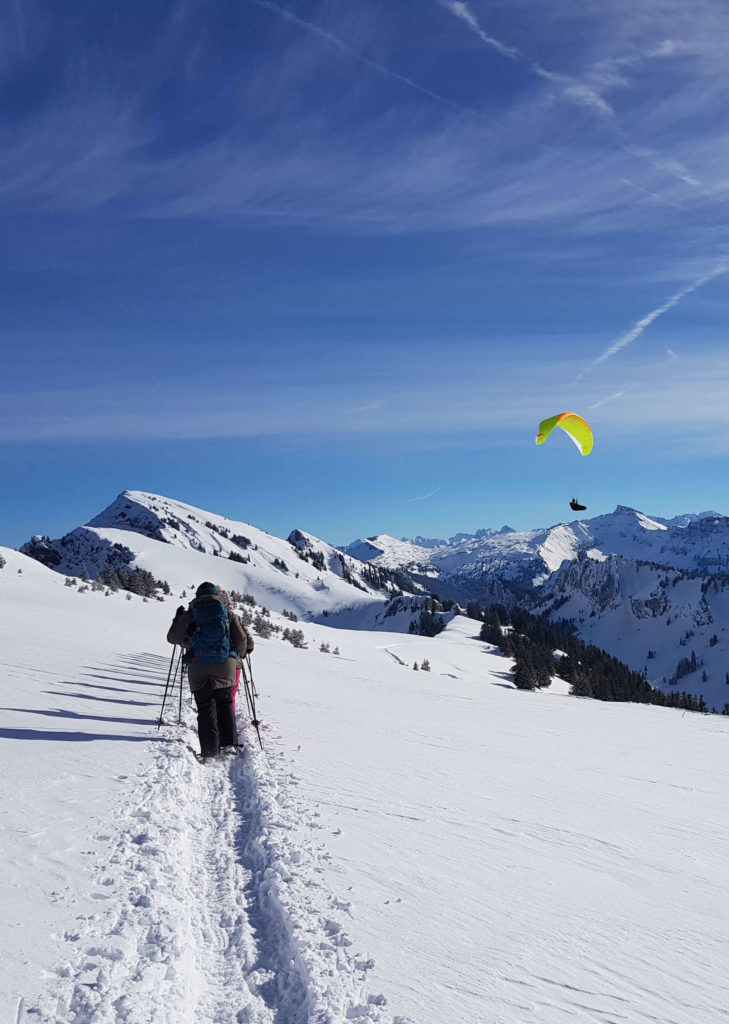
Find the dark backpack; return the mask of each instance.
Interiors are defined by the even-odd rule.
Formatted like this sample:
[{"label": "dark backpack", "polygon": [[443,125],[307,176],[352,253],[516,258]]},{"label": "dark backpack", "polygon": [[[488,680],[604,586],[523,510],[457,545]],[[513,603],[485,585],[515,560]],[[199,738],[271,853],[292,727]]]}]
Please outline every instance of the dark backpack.
[{"label": "dark backpack", "polygon": [[229,618],[227,606],[220,601],[212,600],[192,605],[191,611],[194,623],[194,631],[190,637],[189,646],[184,659],[186,663],[197,660],[210,663],[223,664],[231,654],[235,656],[236,651],[231,651]]}]

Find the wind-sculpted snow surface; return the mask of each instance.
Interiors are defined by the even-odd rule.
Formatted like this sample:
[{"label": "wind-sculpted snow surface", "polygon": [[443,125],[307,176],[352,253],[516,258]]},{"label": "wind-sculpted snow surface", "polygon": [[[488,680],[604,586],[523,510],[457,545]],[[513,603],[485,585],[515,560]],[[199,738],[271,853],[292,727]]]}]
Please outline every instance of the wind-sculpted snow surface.
[{"label": "wind-sculpted snow surface", "polygon": [[283,754],[268,757],[250,748],[246,757],[231,757],[200,767],[177,729],[168,729],[150,766],[134,780],[132,801],[125,810],[109,856],[97,873],[95,898],[110,909],[89,916],[65,936],[69,954],[38,1001],[24,1000],[17,1021],[39,1024],[269,1024],[327,1024],[334,1021],[390,1022],[383,996],[367,994],[367,973],[373,962],[355,951],[340,919],[349,912],[349,903],[334,896],[320,876],[328,853],[311,838],[311,809],[296,797],[296,777],[289,771]]}]

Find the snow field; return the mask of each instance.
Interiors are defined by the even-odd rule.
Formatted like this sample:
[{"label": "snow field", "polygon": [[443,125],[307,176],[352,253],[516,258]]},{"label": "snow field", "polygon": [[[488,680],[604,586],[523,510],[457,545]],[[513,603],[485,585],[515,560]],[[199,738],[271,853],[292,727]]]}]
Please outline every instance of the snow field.
[{"label": "snow field", "polygon": [[[184,688],[183,724],[156,727],[169,665],[164,638],[177,601],[162,604],[66,588],[62,577],[15,552],[2,550],[9,566],[0,574],[0,607],[7,630],[1,655],[4,714],[0,759],[6,784],[0,797],[6,829],[3,839],[3,918],[0,969],[0,1019],[26,1024],[144,1024],[297,1024],[304,1021],[385,1021],[382,996],[368,996],[367,977],[372,961],[351,944],[341,922],[351,916],[348,903],[335,897],[322,875],[321,862],[329,855],[319,845],[316,816],[300,796],[290,765],[268,731],[266,754],[259,753],[256,734],[247,735],[248,756],[199,765],[192,755],[197,746],[191,698]],[[176,722],[179,690],[170,693],[164,722]]]},{"label": "snow field", "polygon": [[[644,706],[611,704],[567,697],[558,682],[548,692],[520,693],[512,688],[510,662],[476,639],[478,624],[457,616],[436,639],[302,622],[310,649],[298,651],[280,640],[258,641],[253,661],[266,750],[249,736],[249,756],[199,766],[187,695],[183,704],[184,724],[155,728],[170,656],[163,639],[178,600],[161,604],[64,589],[63,578],[9,551],[10,572],[0,571],[0,616],[7,629],[0,655],[3,702],[0,808],[4,814],[0,980],[0,1019],[16,1024],[104,1024],[108,1021],[213,1024],[344,1024],[349,1020],[396,1024],[728,1024],[729,988],[724,970],[729,902],[729,824],[726,816],[728,719]],[[321,640],[340,648],[340,657],[318,651]],[[176,693],[165,721],[176,722]],[[432,672],[412,671],[427,656]]]},{"label": "snow field", "polygon": [[[309,680],[280,675],[277,702],[283,737],[304,736],[299,749],[286,743],[308,798],[320,807],[334,857],[326,865],[334,887],[353,886],[358,938],[377,955],[373,976],[393,1010],[425,1024],[519,1024],[526,1020],[549,1024],[573,1020],[602,1024],[717,1024],[728,1019],[729,989],[722,971],[729,899],[726,804],[728,721],[637,705],[612,705],[550,693],[516,693],[509,679],[508,662],[472,639],[478,624],[458,617],[436,639],[342,632],[340,648],[352,658],[327,672],[325,656]],[[412,672],[412,661],[430,658],[432,673]]]}]

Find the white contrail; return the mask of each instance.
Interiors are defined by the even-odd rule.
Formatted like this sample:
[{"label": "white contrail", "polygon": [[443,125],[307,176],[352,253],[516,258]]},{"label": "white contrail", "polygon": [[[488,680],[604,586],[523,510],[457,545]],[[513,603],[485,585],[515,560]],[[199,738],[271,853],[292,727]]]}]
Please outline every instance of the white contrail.
[{"label": "white contrail", "polygon": [[633,342],[657,319],[676,306],[687,296],[729,270],[729,262],[723,261],[712,270],[691,283],[678,290],[663,304],[636,322],[630,330],[620,336],[582,372],[578,376],[577,380],[594,367],[615,355]]},{"label": "white contrail", "polygon": [[588,411],[594,410],[620,398],[628,392],[628,390],[624,390],[615,393],[606,398],[596,402],[589,406],[588,407]]},{"label": "white contrail", "polygon": [[354,50],[336,36],[314,23],[304,20],[289,10],[269,0],[249,0],[249,2],[273,12],[283,19],[290,21],[326,40],[348,55],[383,75],[400,82],[428,97],[440,103],[483,120],[491,124],[500,124],[497,119],[486,115],[475,109],[459,103],[433,91],[406,76],[394,71]]},{"label": "white contrail", "polygon": [[439,0],[439,2],[455,16],[463,21],[480,37],[482,41],[496,50],[505,57],[524,64],[531,63],[518,49],[507,46],[484,31],[468,7],[467,3],[456,0]]},{"label": "white contrail", "polygon": [[434,490],[424,495],[415,497],[408,499],[409,502],[421,501],[433,496],[439,492],[442,488],[442,484]]},{"label": "white contrail", "polygon": [[602,114],[613,115],[613,109],[589,83],[558,72],[554,72],[544,67],[537,61],[515,48],[508,46],[486,32],[463,0],[437,0],[441,5],[462,21],[487,45],[494,49],[503,56],[525,67],[538,77],[561,86],[566,97],[579,104],[588,106]]}]

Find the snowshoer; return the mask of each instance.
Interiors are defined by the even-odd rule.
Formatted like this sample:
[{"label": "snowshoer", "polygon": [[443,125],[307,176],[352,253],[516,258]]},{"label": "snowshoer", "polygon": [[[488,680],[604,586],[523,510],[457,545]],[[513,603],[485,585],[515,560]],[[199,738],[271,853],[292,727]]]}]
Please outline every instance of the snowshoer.
[{"label": "snowshoer", "polygon": [[575,498],[572,498],[570,502],[570,506],[573,511],[581,511],[586,510],[586,506],[579,503],[577,501]]},{"label": "snowshoer", "polygon": [[[236,708],[236,696],[240,683],[244,657],[252,652],[254,648],[254,640],[249,630],[241,623],[246,634],[247,638],[247,651],[237,651],[235,682],[232,691],[232,700],[234,715]],[[221,588],[218,588],[220,596],[225,602],[231,611],[231,601],[227,592]]]},{"label": "snowshoer", "polygon": [[244,625],[231,609],[215,584],[205,581],[197,588],[196,595],[187,610],[179,609],[167,634],[168,643],[181,645],[187,650],[183,660],[187,666],[190,688],[195,699],[198,713],[198,732],[202,758],[216,756],[224,746],[238,747],[238,741],[232,694],[236,681],[236,661],[253,648],[253,640]]}]

